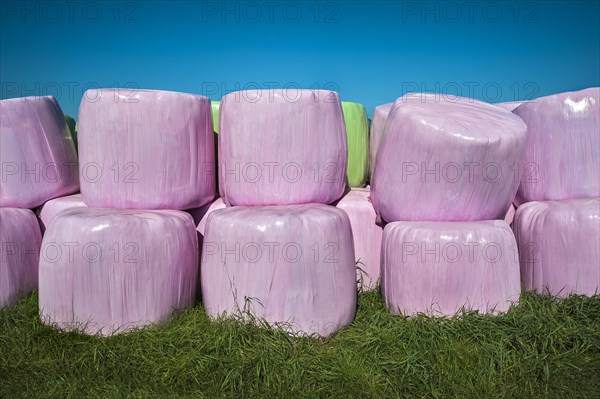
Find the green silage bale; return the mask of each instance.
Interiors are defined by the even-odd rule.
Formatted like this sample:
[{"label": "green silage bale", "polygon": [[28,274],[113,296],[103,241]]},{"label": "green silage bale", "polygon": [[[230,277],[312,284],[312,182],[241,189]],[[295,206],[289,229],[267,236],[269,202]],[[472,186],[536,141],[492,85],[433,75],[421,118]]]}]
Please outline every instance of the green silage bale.
[{"label": "green silage bale", "polygon": [[346,127],[348,146],[348,155],[347,176],[350,187],[361,187],[365,185],[368,177],[368,160],[369,152],[368,121],[365,107],[361,104],[352,102],[346,102],[342,101],[342,106]]}]

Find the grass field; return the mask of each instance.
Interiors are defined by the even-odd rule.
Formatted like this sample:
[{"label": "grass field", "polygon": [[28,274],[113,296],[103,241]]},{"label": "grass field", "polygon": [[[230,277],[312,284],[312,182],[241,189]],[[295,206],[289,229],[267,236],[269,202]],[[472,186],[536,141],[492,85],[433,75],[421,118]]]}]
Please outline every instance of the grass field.
[{"label": "grass field", "polygon": [[520,304],[505,315],[490,317],[468,314],[452,319],[428,318],[421,315],[410,319],[389,315],[377,293],[362,293],[359,297],[356,321],[330,339],[291,338],[280,332],[229,321],[209,322],[200,306],[181,313],[167,324],[125,335],[102,339],[73,333],[60,333],[41,324],[37,313],[37,293],[0,312],[0,398],[117,398],[121,397],[190,398],[234,397],[239,398],[304,398],[472,397],[541,398],[600,397],[600,297],[587,298],[573,297],[562,301],[525,293]]}]

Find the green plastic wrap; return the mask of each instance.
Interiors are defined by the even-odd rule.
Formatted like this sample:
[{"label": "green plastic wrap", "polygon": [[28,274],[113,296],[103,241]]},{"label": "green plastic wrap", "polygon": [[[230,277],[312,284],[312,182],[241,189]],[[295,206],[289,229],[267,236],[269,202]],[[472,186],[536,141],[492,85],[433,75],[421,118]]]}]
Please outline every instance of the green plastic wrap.
[{"label": "green plastic wrap", "polygon": [[345,119],[348,144],[348,160],[347,171],[348,183],[350,187],[363,187],[367,181],[368,173],[368,156],[369,152],[368,121],[365,107],[362,104],[342,101],[342,107]]},{"label": "green plastic wrap", "polygon": [[215,133],[218,133],[219,129],[219,115],[220,101],[215,101],[211,100],[212,115],[213,121],[213,129]]},{"label": "green plastic wrap", "polygon": [[76,151],[77,149],[77,125],[73,117],[70,116],[65,114],[65,119],[75,146]]}]

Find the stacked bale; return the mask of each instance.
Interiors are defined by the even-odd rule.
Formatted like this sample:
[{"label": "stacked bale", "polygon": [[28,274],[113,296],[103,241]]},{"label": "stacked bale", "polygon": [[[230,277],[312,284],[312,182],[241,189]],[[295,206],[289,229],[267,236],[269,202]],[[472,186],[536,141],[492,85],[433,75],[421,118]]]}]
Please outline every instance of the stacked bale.
[{"label": "stacked bale", "polygon": [[518,172],[514,167],[523,159],[526,136],[526,126],[520,118],[502,108],[478,101],[464,98],[451,102],[429,94],[413,94],[402,97],[396,101],[387,121],[384,135],[378,150],[374,176],[371,186],[373,203],[378,215],[388,222],[397,220],[446,221],[489,220],[504,218],[515,196],[519,183],[515,177]]},{"label": "stacked bale", "polygon": [[388,115],[394,103],[388,103],[376,107],[374,111],[370,129],[369,154],[369,159],[370,177],[372,180],[377,153],[377,151],[383,134]]},{"label": "stacked bale", "polygon": [[322,90],[253,90],[231,93],[223,97],[220,109],[219,140],[219,190],[226,205],[285,205],[315,203],[330,203],[340,198],[344,191],[347,162],[347,142],[344,121],[338,93]]},{"label": "stacked bale", "polygon": [[344,212],[331,206],[320,204],[279,206],[236,206],[215,211],[208,217],[202,256],[201,283],[203,303],[208,314],[213,317],[221,315],[239,315],[274,324],[291,333],[328,336],[353,320],[356,302],[356,283],[352,235],[348,218]]},{"label": "stacked bale", "polygon": [[44,235],[40,268],[39,300],[43,320],[64,330],[78,330],[90,334],[110,335],[141,327],[168,318],[173,311],[193,305],[195,299],[199,252],[191,218],[188,213],[172,210],[125,210],[90,208],[77,208],[64,211],[56,216]]},{"label": "stacked bale", "polygon": [[61,211],[48,223],[42,244],[40,262],[40,311],[43,322],[68,330],[80,330],[89,334],[111,335],[165,320],[173,311],[193,305],[196,296],[199,255],[198,243],[192,216],[180,210],[206,205],[215,198],[215,190],[213,130],[210,101],[206,97],[164,91],[103,89],[86,91],[79,113],[79,140],[81,195],[85,205]]},{"label": "stacked bale", "polygon": [[567,296],[571,294],[590,295],[600,294],[600,198],[553,201],[535,201],[526,203],[519,207],[516,215],[514,228],[520,255],[521,277],[525,289],[556,296]]},{"label": "stacked bale", "polygon": [[232,93],[223,97],[220,109],[219,140],[219,185],[224,208],[211,211],[206,220],[201,263],[202,300],[210,317],[235,316],[279,326],[289,333],[328,336],[350,322],[354,316],[356,301],[356,278],[351,226],[347,213],[326,204],[336,201],[344,192],[347,163],[347,141],[341,104],[337,93],[319,90],[257,90]]},{"label": "stacked bale", "polygon": [[422,312],[434,314],[452,315],[462,308],[490,313],[507,311],[511,303],[519,299],[519,269],[515,241],[512,231],[503,220],[489,221],[461,222],[395,222],[385,227],[382,250],[382,290],[386,304],[392,311],[410,315]]},{"label": "stacked bale", "polygon": [[76,192],[79,186],[77,156],[74,144],[63,113],[55,99],[49,95],[45,97],[31,97],[2,100],[0,104],[0,153],[2,160],[2,180],[0,184],[0,207],[34,208],[41,205],[47,200]]},{"label": "stacked bale", "polygon": [[575,92],[562,93],[537,99],[523,104],[514,110],[529,126],[529,138],[522,169],[521,181],[516,200],[519,205],[513,224],[521,258],[521,275],[525,289],[560,296],[574,294],[593,295],[600,292],[600,102],[600,88],[592,88]]},{"label": "stacked bale", "polygon": [[370,188],[353,188],[336,203],[336,207],[340,208],[348,214],[352,228],[357,266],[357,279],[359,288],[365,291],[369,291],[374,289],[379,285],[381,263],[380,259],[381,249],[381,244],[383,229],[381,225],[376,223],[376,214],[369,199],[370,192]]},{"label": "stacked bale", "polygon": [[76,192],[79,186],[77,158],[75,147],[64,115],[55,99],[51,96],[18,98],[0,101],[0,152],[2,177],[0,181],[0,276],[0,307],[12,304],[19,295],[28,293],[37,288],[38,276],[38,260],[41,241],[40,227],[31,209],[36,207],[53,198]]},{"label": "stacked bale", "polygon": [[592,198],[600,196],[600,88],[592,88],[576,92],[563,93],[540,98],[523,104],[514,110],[515,114],[522,118],[528,126],[530,132],[523,162],[522,177],[516,199],[517,204],[534,201]]},{"label": "stacked bale", "polygon": [[[382,251],[382,292],[387,305],[393,313],[413,314],[420,312],[453,315],[463,307],[485,313],[505,310],[519,297],[518,258],[515,252],[515,239],[508,225],[503,220],[510,208],[518,187],[511,168],[522,160],[527,130],[522,120],[512,113],[497,106],[466,98],[444,99],[435,95],[416,93],[399,98],[391,109],[377,153],[371,190],[371,199],[378,216],[389,223],[384,229]],[[422,292],[419,296],[409,295],[416,287]]]},{"label": "stacked bale", "polygon": [[41,232],[36,217],[30,209],[8,208],[0,208],[0,309],[14,303],[19,296],[28,294],[38,287],[38,263],[41,240]]},{"label": "stacked bale", "polygon": [[213,129],[215,133],[219,132],[218,126],[219,128],[219,117],[220,101],[211,101],[211,107],[213,123]]},{"label": "stacked bale", "polygon": [[368,160],[369,152],[368,121],[365,107],[361,104],[352,102],[346,102],[342,101],[342,106],[346,128],[348,147],[348,155],[347,176],[349,187],[363,187],[367,181],[368,175]]},{"label": "stacked bale", "polygon": [[126,94],[121,90],[87,90],[84,99],[80,107],[78,136],[80,150],[81,192],[87,206],[144,209],[187,209],[199,207],[213,200],[215,193],[214,158],[214,142],[210,102],[208,98],[196,95],[162,91],[140,90]]}]

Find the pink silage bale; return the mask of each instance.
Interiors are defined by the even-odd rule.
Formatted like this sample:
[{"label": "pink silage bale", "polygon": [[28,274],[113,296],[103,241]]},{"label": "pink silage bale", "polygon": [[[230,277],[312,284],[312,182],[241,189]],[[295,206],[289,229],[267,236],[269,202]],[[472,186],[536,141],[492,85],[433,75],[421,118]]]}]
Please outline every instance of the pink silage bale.
[{"label": "pink silage bale", "polygon": [[370,156],[369,160],[370,166],[370,176],[373,176],[373,174],[377,152],[381,138],[384,132],[385,124],[390,111],[394,103],[388,103],[376,107],[374,111],[370,129],[370,139],[369,146]]},{"label": "pink silage bale", "polygon": [[504,217],[512,202],[519,184],[518,167],[523,158],[528,128],[518,116],[499,107],[468,98],[456,97],[452,101],[446,97],[433,94],[416,93],[404,96],[396,100],[387,120],[384,134],[378,150],[374,175],[371,181],[371,200],[378,215],[387,222],[415,220],[430,221],[451,221],[490,220]]},{"label": "pink silage bale", "polygon": [[81,182],[81,193],[87,205],[93,207],[152,209],[188,209],[200,207],[214,199],[216,185],[214,143],[211,104],[207,97],[190,94],[153,90],[98,89],[86,91],[79,110],[79,128],[78,133]]},{"label": "pink silage bale", "polygon": [[203,304],[210,317],[231,316],[253,317],[278,326],[291,334],[327,336],[350,323],[355,313],[357,294],[355,260],[350,220],[345,212],[332,206],[316,204],[290,206],[230,207],[213,211],[207,221],[201,260],[201,283]]},{"label": "pink silage bale", "polygon": [[41,239],[40,228],[34,213],[30,209],[7,208],[0,208],[0,308],[11,305],[17,300],[19,296],[28,294],[38,286],[38,262]]},{"label": "pink silage bale", "polygon": [[376,214],[369,199],[370,191],[368,188],[353,188],[337,202],[336,207],[345,211],[349,217],[352,229],[356,260],[357,262],[357,275],[359,283],[364,290],[372,290],[379,284],[380,274],[380,257],[383,228],[376,223]]},{"label": "pink silage bale", "polygon": [[0,207],[34,208],[53,198],[76,192],[79,186],[78,170],[76,150],[63,113],[53,96],[16,98],[0,101],[0,154],[1,160]]},{"label": "pink silage bale", "polygon": [[226,205],[276,205],[314,203],[330,203],[340,198],[345,188],[348,147],[344,120],[339,95],[335,92],[320,90],[251,90],[231,93],[223,97],[220,108],[218,144],[219,156],[219,189]]},{"label": "pink silage bale", "polygon": [[565,297],[572,294],[591,295],[600,294],[600,198],[593,199],[529,202],[520,206],[517,210],[513,226],[519,248],[522,281],[525,289]]},{"label": "pink silage bale", "polygon": [[514,113],[521,117],[529,129],[529,136],[521,169],[521,183],[516,199],[517,204],[534,201],[591,198],[600,197],[600,88],[597,87],[579,91],[562,93],[541,98],[525,103],[515,109]]},{"label": "pink silage bale", "polygon": [[112,335],[166,320],[174,311],[193,306],[196,292],[199,255],[197,239],[192,217],[185,212],[170,210],[123,210],[92,208],[76,208],[60,212],[47,227],[42,244],[39,271],[39,297],[41,318],[47,324],[66,330],[80,330],[86,334]]},{"label": "pink silage bale", "polygon": [[508,225],[503,220],[467,222],[395,222],[387,225],[384,230],[382,249],[382,292],[386,304],[392,313],[411,315],[419,313],[452,316],[462,308],[487,313],[503,312],[519,299],[520,287],[518,254],[514,236]]}]

